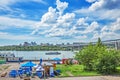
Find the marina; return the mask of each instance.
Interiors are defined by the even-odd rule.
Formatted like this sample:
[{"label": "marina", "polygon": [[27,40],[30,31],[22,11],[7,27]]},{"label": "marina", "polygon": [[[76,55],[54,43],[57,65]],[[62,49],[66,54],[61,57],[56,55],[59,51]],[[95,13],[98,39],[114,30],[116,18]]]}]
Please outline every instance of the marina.
[{"label": "marina", "polygon": [[5,52],[0,52],[0,56],[2,59],[3,57],[5,61],[8,62],[23,62],[23,57],[16,57],[14,53],[13,52],[9,52],[3,51]]}]

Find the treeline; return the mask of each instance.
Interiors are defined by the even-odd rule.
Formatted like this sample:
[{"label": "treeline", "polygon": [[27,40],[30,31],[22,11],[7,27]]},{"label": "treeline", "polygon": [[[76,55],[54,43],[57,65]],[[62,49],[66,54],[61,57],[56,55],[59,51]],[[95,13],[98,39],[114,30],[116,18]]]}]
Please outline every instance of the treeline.
[{"label": "treeline", "polygon": [[11,51],[9,50],[14,51],[14,50],[17,51],[46,51],[44,50],[49,51],[51,50],[54,51],[60,50],[65,51],[69,51],[73,49],[67,47],[53,46],[0,46],[0,51]]}]

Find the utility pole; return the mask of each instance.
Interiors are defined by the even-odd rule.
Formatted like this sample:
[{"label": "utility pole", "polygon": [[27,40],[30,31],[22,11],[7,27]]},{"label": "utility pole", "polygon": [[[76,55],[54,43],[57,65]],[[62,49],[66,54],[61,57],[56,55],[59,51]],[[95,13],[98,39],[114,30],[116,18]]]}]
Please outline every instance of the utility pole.
[{"label": "utility pole", "polygon": [[118,50],[118,43],[116,39],[115,44],[115,49]]}]

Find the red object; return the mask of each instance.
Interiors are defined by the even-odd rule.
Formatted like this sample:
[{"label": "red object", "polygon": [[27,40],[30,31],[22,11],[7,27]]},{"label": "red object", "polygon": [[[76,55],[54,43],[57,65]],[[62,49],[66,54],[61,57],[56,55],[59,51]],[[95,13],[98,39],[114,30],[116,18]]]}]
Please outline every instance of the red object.
[{"label": "red object", "polygon": [[53,62],[53,67],[56,68],[56,64],[54,63]]},{"label": "red object", "polygon": [[65,60],[68,60],[66,59],[62,59],[62,64],[65,64]]}]

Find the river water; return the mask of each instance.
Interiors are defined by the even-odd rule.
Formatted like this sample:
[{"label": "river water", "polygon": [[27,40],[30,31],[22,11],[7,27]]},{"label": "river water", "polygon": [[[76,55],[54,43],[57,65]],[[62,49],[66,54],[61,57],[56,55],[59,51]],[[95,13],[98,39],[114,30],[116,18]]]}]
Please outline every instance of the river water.
[{"label": "river water", "polygon": [[0,51],[1,52],[7,52],[5,53],[10,52],[15,54],[15,57],[23,57],[24,60],[40,60],[40,58],[47,60],[49,59],[60,58],[60,59],[67,58],[73,58],[75,55],[75,53],[71,51],[56,51],[62,53],[59,55],[47,55],[44,53],[53,52],[57,52],[55,51]]}]

